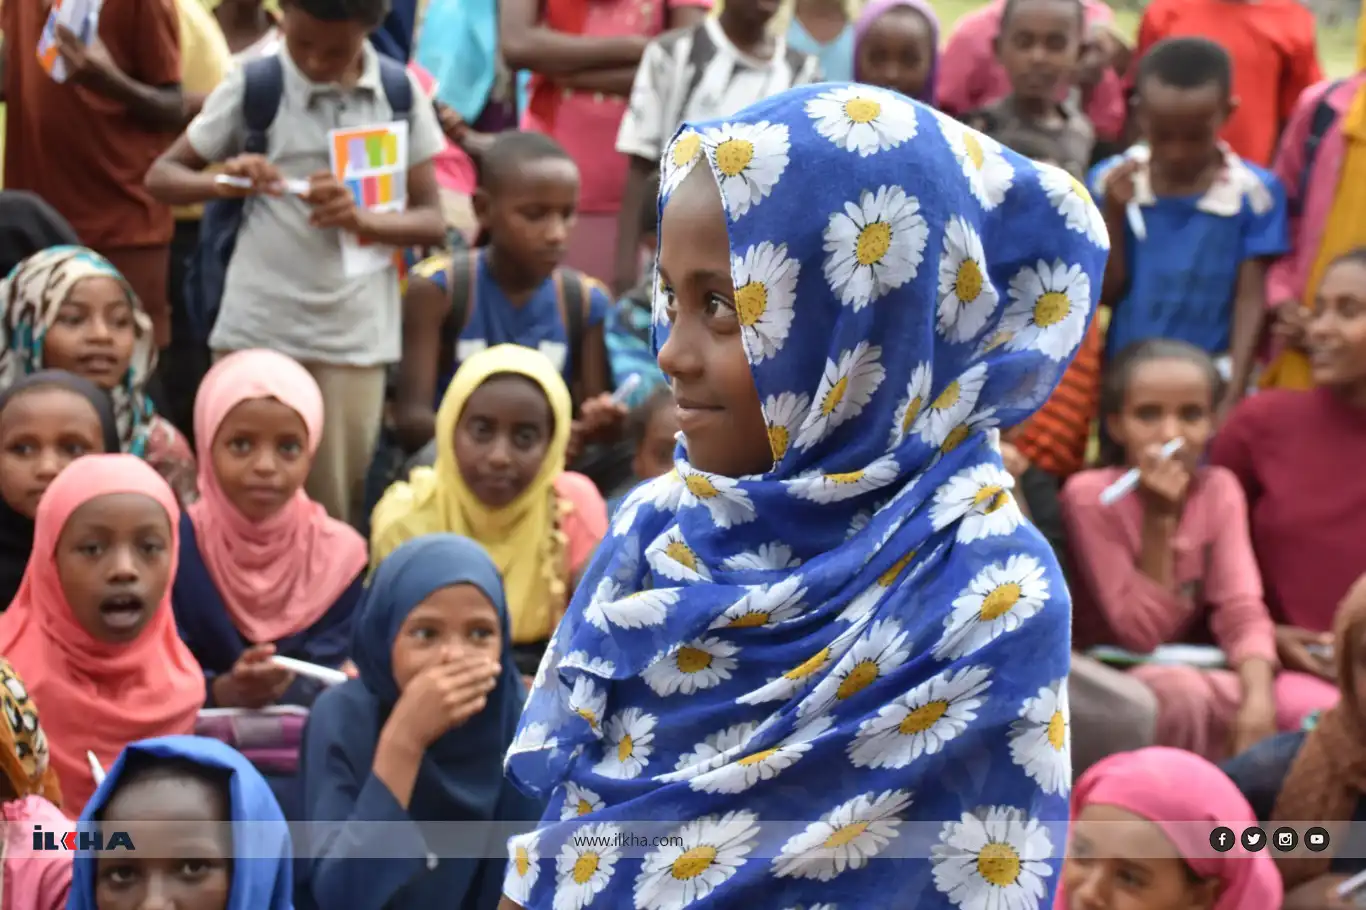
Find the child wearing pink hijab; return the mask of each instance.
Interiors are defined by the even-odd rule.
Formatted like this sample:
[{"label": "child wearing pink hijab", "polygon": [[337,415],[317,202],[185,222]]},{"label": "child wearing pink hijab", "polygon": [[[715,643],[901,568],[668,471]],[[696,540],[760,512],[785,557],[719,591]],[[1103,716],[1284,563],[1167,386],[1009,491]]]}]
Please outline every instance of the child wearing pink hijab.
[{"label": "child wearing pink hijab", "polygon": [[1230,827],[1235,842],[1244,828],[1258,824],[1254,813],[1233,782],[1210,762],[1190,752],[1164,747],[1152,747],[1110,756],[1090,768],[1077,783],[1072,796],[1070,844],[1053,910],[1274,910],[1281,906],[1283,891],[1280,875],[1268,851],[1250,853],[1234,842],[1225,853],[1213,850],[1209,834],[1217,827]]},{"label": "child wearing pink hijab", "polygon": [[228,712],[210,712],[198,730],[241,749],[267,777],[288,817],[294,804],[299,739],[309,706],[322,688],[319,682],[292,674],[271,662],[276,654],[332,668],[348,664],[352,615],[360,594],[368,557],[365,540],[349,526],[332,518],[303,489],[323,428],[323,400],[316,382],[300,364],[276,351],[246,350],[224,357],[207,373],[197,395],[194,414],[200,497],[181,520],[182,552],[172,597],[181,635],[204,670],[210,708],[255,710],[294,705],[265,726],[255,717],[249,736]]}]

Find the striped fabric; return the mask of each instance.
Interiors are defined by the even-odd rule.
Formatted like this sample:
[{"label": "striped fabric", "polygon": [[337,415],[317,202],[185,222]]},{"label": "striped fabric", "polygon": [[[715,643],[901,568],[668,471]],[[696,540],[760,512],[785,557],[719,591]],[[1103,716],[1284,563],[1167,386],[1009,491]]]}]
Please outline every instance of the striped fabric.
[{"label": "striped fabric", "polygon": [[1049,399],[1010,441],[1035,465],[1058,478],[1065,478],[1081,469],[1084,465],[1092,421],[1096,418],[1098,411],[1104,330],[1098,317],[1092,323],[1074,359]]}]

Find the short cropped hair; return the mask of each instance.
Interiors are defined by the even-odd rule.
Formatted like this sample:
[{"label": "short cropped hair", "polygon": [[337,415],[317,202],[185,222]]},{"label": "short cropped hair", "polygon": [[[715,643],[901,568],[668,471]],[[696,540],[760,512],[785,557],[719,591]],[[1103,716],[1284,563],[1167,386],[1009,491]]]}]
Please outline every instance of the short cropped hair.
[{"label": "short cropped hair", "polygon": [[390,0],[282,0],[282,5],[291,5],[314,18],[326,22],[336,22],[353,21],[364,25],[370,29],[378,27],[384,20],[390,11]]},{"label": "short cropped hair", "polygon": [[1161,40],[1143,55],[1138,65],[1135,85],[1141,87],[1147,79],[1155,79],[1165,85],[1180,89],[1194,89],[1215,84],[1224,96],[1231,95],[1232,62],[1228,54],[1218,43],[1202,37],[1178,37]]},{"label": "short cropped hair", "polygon": [[547,135],[537,132],[510,130],[497,135],[480,160],[478,186],[489,192],[495,191],[507,177],[514,174],[527,163],[549,159],[573,160],[567,151],[555,140]]}]

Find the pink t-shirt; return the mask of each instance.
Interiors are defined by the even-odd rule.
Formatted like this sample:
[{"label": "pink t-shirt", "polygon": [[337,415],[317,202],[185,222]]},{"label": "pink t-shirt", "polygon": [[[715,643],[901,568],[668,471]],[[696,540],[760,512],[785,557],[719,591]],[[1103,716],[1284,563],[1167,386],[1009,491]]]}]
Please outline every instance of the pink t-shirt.
[{"label": "pink t-shirt", "polygon": [[569,502],[574,508],[564,519],[562,529],[567,538],[568,577],[572,581],[590,560],[598,544],[605,536],[608,526],[608,518],[605,500],[590,479],[582,474],[566,470],[553,480],[553,489],[560,500]]},{"label": "pink t-shirt", "polygon": [[70,822],[57,807],[43,797],[32,795],[5,803],[0,808],[0,815],[8,823],[3,864],[3,895],[0,899],[0,910],[66,910],[72,874],[71,854],[62,853],[37,854],[32,849],[31,834],[34,825],[40,824],[60,832],[66,830]]}]

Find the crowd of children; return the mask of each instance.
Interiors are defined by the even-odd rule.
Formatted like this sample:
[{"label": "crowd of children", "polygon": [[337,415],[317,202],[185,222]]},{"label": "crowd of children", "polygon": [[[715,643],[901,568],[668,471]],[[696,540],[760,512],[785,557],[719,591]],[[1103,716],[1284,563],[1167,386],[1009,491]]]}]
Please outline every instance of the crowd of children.
[{"label": "crowd of children", "polygon": [[[928,906],[1068,910],[1330,910],[1348,906],[1336,887],[1366,866],[1351,851],[1214,854],[1192,826],[1366,822],[1366,488],[1354,481],[1366,459],[1366,23],[1355,75],[1324,79],[1311,14],[1295,0],[1151,0],[1132,47],[1101,0],[993,0],[949,26],[929,0],[670,0],[220,0],[103,0],[94,32],[48,27],[53,4],[0,0],[5,172],[0,201],[0,606],[1,907],[5,909],[380,910],[729,906]],[[398,124],[384,188],[404,204],[378,207],[338,168],[339,133]],[[676,822],[686,847],[637,856],[587,849],[564,833],[583,821],[611,834],[629,818]],[[132,833],[138,852],[38,856],[26,835],[80,821]],[[442,850],[429,824],[540,825],[509,844]],[[876,862],[900,820],[947,824],[915,862]],[[786,843],[755,847],[758,816],[806,819]],[[1068,816],[1067,846],[1041,824]]]}]

